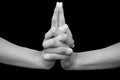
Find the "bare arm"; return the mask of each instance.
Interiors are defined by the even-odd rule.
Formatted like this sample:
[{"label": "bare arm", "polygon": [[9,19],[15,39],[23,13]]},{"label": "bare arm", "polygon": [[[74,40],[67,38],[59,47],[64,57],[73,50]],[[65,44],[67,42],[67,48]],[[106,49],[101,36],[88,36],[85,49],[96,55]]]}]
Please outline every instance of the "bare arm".
[{"label": "bare arm", "polygon": [[52,62],[48,62],[43,59],[42,56],[43,53],[40,51],[30,49],[23,47],[18,46],[11,43],[1,38],[0,39],[0,63],[8,64],[13,65],[24,67],[33,68],[46,69],[50,68],[53,64],[50,63]]},{"label": "bare arm", "polygon": [[65,61],[62,61],[62,64],[63,68],[75,70],[85,70],[100,69],[104,69],[113,68],[120,67],[120,43],[116,43],[118,44],[115,44],[106,48],[97,50],[90,51],[78,53],[74,53],[71,57],[71,58]]}]

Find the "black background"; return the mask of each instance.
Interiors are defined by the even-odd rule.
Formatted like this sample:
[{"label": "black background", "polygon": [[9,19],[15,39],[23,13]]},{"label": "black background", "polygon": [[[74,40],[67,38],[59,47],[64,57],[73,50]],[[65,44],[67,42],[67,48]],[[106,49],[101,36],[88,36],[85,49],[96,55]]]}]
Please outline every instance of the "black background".
[{"label": "black background", "polygon": [[[119,28],[119,15],[118,2],[102,1],[78,1],[80,2],[69,1],[65,0],[67,1],[62,1],[64,6],[64,10],[66,22],[68,25],[73,35],[73,37],[75,41],[75,46],[74,50],[75,52],[79,52],[93,50],[103,48],[114,44],[119,42],[120,41],[119,36],[120,29]],[[42,42],[44,38],[44,34],[50,29],[51,24],[51,20],[56,3],[56,1],[53,1],[49,0],[44,2],[38,1],[39,2],[33,1],[12,1],[1,2],[1,13],[0,17],[1,21],[0,26],[0,37],[1,37],[15,44],[33,49],[40,50],[40,52],[43,48],[42,47]],[[49,71],[43,70],[35,70],[27,69],[5,65],[1,65],[1,70],[3,71],[12,73],[13,72],[21,72],[23,71],[31,74],[36,72],[41,75],[41,72],[43,75],[47,74],[51,74],[51,72],[55,73],[56,75],[60,73],[60,72],[64,72],[64,74],[72,74],[73,71],[66,71],[61,68],[59,62],[57,62],[55,66],[50,70]],[[85,73],[89,71],[75,71],[75,73],[78,72],[82,73],[84,75]],[[109,70],[110,73],[114,73],[114,70]],[[104,73],[103,69],[100,73]],[[92,71],[95,72],[97,71]]]}]

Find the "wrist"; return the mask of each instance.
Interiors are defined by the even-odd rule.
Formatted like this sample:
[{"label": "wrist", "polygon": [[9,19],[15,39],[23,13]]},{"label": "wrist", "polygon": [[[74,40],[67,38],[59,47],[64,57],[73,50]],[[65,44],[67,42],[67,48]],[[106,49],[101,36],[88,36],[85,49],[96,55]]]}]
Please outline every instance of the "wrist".
[{"label": "wrist", "polygon": [[40,52],[35,56],[34,57],[34,61],[31,61],[33,64],[34,65],[36,66],[33,68],[42,69],[49,69],[53,67],[55,63],[55,61],[46,60],[43,58],[43,54],[46,54],[44,53]]}]

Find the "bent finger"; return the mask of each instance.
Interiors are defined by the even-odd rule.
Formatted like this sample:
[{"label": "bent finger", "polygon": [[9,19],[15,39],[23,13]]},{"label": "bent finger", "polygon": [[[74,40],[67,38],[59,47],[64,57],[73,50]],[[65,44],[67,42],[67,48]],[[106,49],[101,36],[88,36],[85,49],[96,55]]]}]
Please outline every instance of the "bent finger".
[{"label": "bent finger", "polygon": [[67,59],[69,56],[57,54],[44,54],[43,58],[46,60],[50,60],[63,59]]},{"label": "bent finger", "polygon": [[48,53],[49,53],[53,54],[51,53],[61,54],[66,55],[64,54],[69,55],[70,55],[74,52],[73,51],[71,48],[65,47],[59,47],[57,48],[50,48],[45,50],[47,54]]},{"label": "bent finger", "polygon": [[56,37],[55,36],[55,40],[66,44],[67,45],[71,46],[69,47],[74,47],[74,41],[71,36],[70,36],[67,34],[63,33],[61,34]]},{"label": "bent finger", "polygon": [[63,47],[68,47],[68,46],[59,41],[54,38],[52,39],[50,39],[43,42],[43,47],[45,48],[56,47],[65,46]]}]

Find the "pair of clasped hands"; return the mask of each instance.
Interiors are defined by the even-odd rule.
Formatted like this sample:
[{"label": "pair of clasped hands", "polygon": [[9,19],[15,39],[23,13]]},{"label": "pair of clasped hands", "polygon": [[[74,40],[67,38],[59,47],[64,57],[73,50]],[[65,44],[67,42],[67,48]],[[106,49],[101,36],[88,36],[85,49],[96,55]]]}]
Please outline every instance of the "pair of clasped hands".
[{"label": "pair of clasped hands", "polygon": [[68,27],[67,24],[65,24],[59,27],[51,27],[51,29],[45,34],[45,38],[43,42],[43,48],[44,46],[43,54],[44,52],[43,56],[44,60],[49,61],[57,60],[62,60],[61,62],[63,63],[61,64],[65,64],[61,66],[65,66],[63,67],[67,66],[66,67],[71,65],[72,64],[71,61],[68,62],[70,63],[64,61],[72,60],[71,59],[72,54],[73,56],[73,51],[74,50],[70,49],[74,47],[74,40],[73,40],[71,32]]},{"label": "pair of clasped hands", "polygon": [[45,69],[49,69],[53,67],[56,60],[60,60],[62,68],[66,69],[67,70],[79,70],[98,69],[104,69],[118,67],[120,66],[120,43],[101,49],[90,51],[83,52],[77,53],[73,52],[72,48],[74,47],[74,42],[71,31],[70,30],[68,26],[65,22],[64,14],[63,10],[62,3],[56,3],[56,7],[53,14],[51,27],[49,31],[45,34],[45,37],[42,44],[44,49],[43,51],[39,51],[23,47],[18,46],[7,41],[0,37],[0,63],[3,63],[13,65],[30,68]]},{"label": "pair of clasped hands", "polygon": [[[52,19],[52,24],[50,29],[45,35],[45,37],[42,44],[44,49],[43,51],[39,51],[27,48],[22,48],[24,47],[17,46],[1,38],[0,39],[0,62],[3,63],[14,65],[20,66],[23,67],[35,68],[42,69],[50,69],[53,65],[54,67],[55,60],[61,60],[61,64],[63,68],[73,67],[73,63],[76,63],[78,58],[77,59],[75,58],[73,54],[73,50],[72,49],[74,46],[74,40],[73,40],[71,32],[68,26],[65,22],[63,9],[62,4],[57,2],[56,5]],[[75,60],[72,60],[72,58],[73,56],[74,58]]]}]

